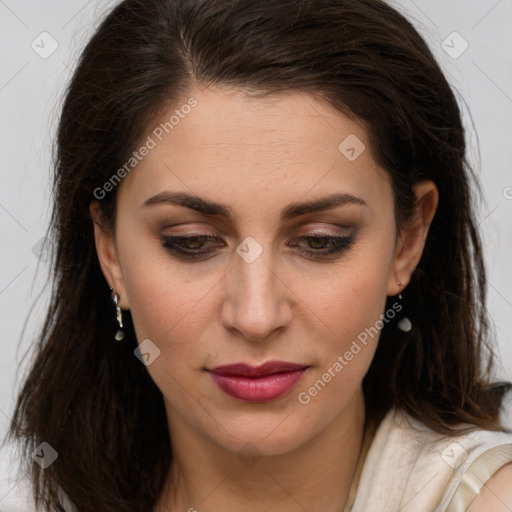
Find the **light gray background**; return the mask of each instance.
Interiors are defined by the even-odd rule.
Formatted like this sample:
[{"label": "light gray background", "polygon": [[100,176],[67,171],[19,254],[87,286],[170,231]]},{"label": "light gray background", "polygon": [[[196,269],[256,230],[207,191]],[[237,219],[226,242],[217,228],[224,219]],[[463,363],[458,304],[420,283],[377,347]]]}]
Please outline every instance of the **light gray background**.
[{"label": "light gray background", "polygon": [[[94,0],[0,0],[0,102],[1,114],[0,135],[1,153],[0,222],[2,238],[0,273],[0,349],[0,434],[3,439],[14,404],[14,396],[24,374],[17,368],[21,357],[30,346],[43,318],[49,287],[45,285],[48,263],[37,257],[33,249],[43,237],[50,210],[50,181],[51,147],[59,106],[65,87],[80,51],[104,14],[114,2]],[[495,323],[500,364],[497,377],[512,380],[512,173],[511,169],[512,113],[512,0],[401,0],[392,3],[409,16],[427,40],[453,85],[460,92],[471,149],[469,153],[483,184],[486,201],[479,209],[479,219],[486,251],[489,274],[489,309]],[[2,472],[7,463],[6,455],[0,452],[0,511],[28,510],[21,484],[2,482]],[[33,312],[23,338],[20,333],[31,306],[40,291],[42,296]],[[49,57],[43,59],[31,46],[33,41],[40,53],[51,51],[52,40],[41,32],[48,32],[59,46]],[[459,56],[465,45],[464,40],[470,46]]]}]

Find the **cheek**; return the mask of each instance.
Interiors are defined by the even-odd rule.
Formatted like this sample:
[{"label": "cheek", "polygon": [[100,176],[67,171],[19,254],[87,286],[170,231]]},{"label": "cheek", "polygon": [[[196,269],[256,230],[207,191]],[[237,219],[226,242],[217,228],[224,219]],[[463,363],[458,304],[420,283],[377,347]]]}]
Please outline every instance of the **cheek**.
[{"label": "cheek", "polygon": [[205,310],[206,301],[204,297],[208,289],[204,281],[198,286],[179,278],[179,273],[162,265],[143,264],[127,268],[125,275],[125,284],[127,293],[130,299],[130,309],[138,341],[149,337],[162,349],[170,349],[170,344],[165,341],[173,339],[173,345],[180,346],[180,340],[184,343],[197,338],[203,324],[202,317],[205,322],[212,317]]},{"label": "cheek", "polygon": [[379,275],[373,275],[369,272],[363,276],[355,276],[354,280],[358,285],[350,285],[346,282],[333,283],[333,287],[337,286],[338,292],[333,292],[326,298],[325,323],[329,328],[327,335],[323,340],[321,370],[329,368],[337,361],[339,356],[343,358],[344,374],[353,374],[357,376],[358,368],[365,369],[370,363],[380,335],[380,331],[383,325],[381,319],[386,302],[386,281]]},{"label": "cheek", "polygon": [[328,324],[336,327],[332,329],[336,333],[343,333],[343,338],[358,336],[360,331],[374,324],[380,317],[386,302],[390,266],[392,251],[391,247],[373,247],[367,246],[352,257],[347,265],[340,266],[339,271],[331,273],[328,285],[320,298],[313,299],[323,306]]},{"label": "cheek", "polygon": [[315,303],[325,303],[324,315],[325,323],[329,328],[325,336],[316,335],[315,351],[314,355],[317,363],[308,377],[297,390],[296,399],[312,417],[322,417],[322,424],[326,424],[333,420],[346,405],[359,387],[373,359],[383,325],[381,317],[385,312],[386,296],[386,281],[376,267],[372,270],[367,266],[367,272],[360,275],[354,274],[353,278],[333,281],[333,291]]},{"label": "cheek", "polygon": [[362,249],[335,273],[332,273],[328,288],[317,288],[317,294],[308,295],[311,307],[315,311],[321,311],[326,335],[321,337],[316,337],[319,343],[316,348],[320,363],[315,378],[322,378],[323,373],[330,371],[330,375],[325,375],[325,381],[332,381],[331,389],[348,385],[358,385],[364,376],[371,362],[376,349],[382,328],[389,323],[394,315],[387,315],[385,310],[387,295],[388,278],[393,251],[392,245],[383,238],[379,241],[374,239],[374,244],[361,244]]}]

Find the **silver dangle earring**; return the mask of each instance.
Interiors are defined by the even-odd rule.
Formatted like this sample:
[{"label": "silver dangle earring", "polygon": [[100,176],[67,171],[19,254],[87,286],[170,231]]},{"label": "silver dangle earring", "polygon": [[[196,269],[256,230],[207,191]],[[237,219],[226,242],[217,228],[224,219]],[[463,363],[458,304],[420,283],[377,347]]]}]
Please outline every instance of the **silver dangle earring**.
[{"label": "silver dangle earring", "polygon": [[116,306],[116,317],[117,321],[119,324],[119,328],[115,335],[115,340],[117,341],[121,341],[124,337],[125,334],[123,330],[122,311],[119,305],[119,293],[118,295],[117,291],[113,297],[114,302]]},{"label": "silver dangle earring", "polygon": [[[404,317],[397,323],[397,327],[404,332],[409,332],[412,328],[412,324],[410,320],[406,317]],[[400,300],[402,300],[402,296],[401,291],[398,296]],[[397,281],[397,285],[401,288],[401,284],[400,281]]]}]

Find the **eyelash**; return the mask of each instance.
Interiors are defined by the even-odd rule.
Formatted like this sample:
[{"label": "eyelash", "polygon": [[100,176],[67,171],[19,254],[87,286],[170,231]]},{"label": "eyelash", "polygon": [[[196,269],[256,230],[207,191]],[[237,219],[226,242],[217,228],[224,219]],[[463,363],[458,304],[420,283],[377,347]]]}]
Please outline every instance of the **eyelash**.
[{"label": "eyelash", "polygon": [[[215,241],[219,240],[214,236],[198,234],[199,235],[181,236],[166,236],[161,239],[163,247],[170,252],[183,259],[196,259],[209,254],[214,250],[203,251],[191,250],[183,250],[182,248],[189,240]],[[353,236],[338,236],[324,235],[320,234],[303,236],[292,241],[309,239],[320,240],[327,240],[329,244],[334,243],[334,247],[329,250],[300,250],[304,253],[315,258],[326,259],[331,258],[333,259],[350,249],[353,244]]]}]

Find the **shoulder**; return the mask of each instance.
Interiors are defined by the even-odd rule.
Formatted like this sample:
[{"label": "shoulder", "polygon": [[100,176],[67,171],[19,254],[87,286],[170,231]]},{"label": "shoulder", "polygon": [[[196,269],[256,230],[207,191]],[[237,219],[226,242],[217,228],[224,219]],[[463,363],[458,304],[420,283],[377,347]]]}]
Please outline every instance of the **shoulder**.
[{"label": "shoulder", "polygon": [[[370,509],[382,512],[410,511],[461,512],[501,512],[498,508],[483,501],[488,493],[496,493],[506,505],[503,511],[512,512],[508,489],[512,489],[512,432],[505,432],[474,429],[468,432],[449,436],[437,432],[400,410],[392,409],[386,416],[376,430],[364,463],[353,507],[351,512],[365,512]],[[506,428],[512,428],[511,411],[512,400],[503,401],[501,424]]]},{"label": "shoulder", "polygon": [[[428,483],[420,494],[421,500],[429,504],[431,510],[456,512],[512,512],[512,432],[502,432],[477,429],[465,434],[450,436],[437,435],[428,428],[420,429],[417,421],[412,421],[406,429],[419,440],[421,435],[425,441],[417,449],[417,459],[410,466],[410,478],[404,491],[405,499],[416,494],[419,481]],[[501,424],[508,429],[512,429],[511,412],[512,401],[505,400],[501,412]]]},{"label": "shoulder", "polygon": [[512,462],[500,468],[494,475],[489,478],[480,491],[470,503],[466,511],[469,512],[487,512],[491,510],[494,512],[509,512],[512,508]]}]

